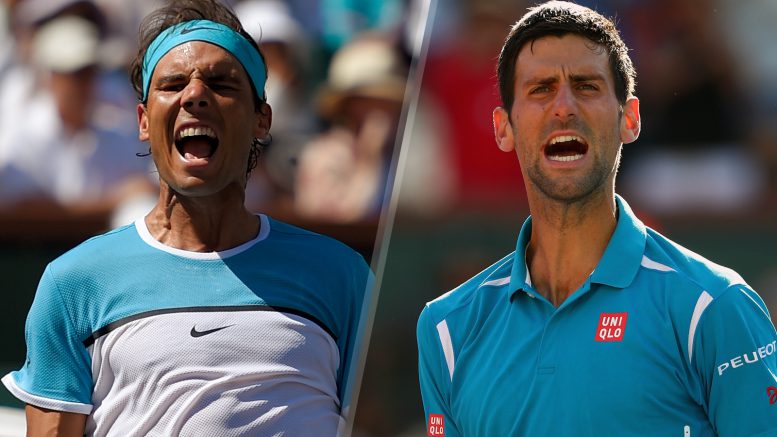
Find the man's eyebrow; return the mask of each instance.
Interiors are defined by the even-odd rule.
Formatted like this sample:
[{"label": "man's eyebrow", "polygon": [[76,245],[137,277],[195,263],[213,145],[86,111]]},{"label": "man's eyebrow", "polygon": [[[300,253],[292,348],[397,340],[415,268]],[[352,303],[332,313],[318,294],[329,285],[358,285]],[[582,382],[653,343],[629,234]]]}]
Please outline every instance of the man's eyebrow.
[{"label": "man's eyebrow", "polygon": [[605,81],[605,77],[598,73],[592,73],[588,74],[570,74],[569,77],[572,82],[601,82]]},{"label": "man's eyebrow", "polygon": [[524,84],[525,86],[538,85],[550,85],[558,82],[559,80],[558,76],[551,76],[547,77],[535,77],[527,79]]},{"label": "man's eyebrow", "polygon": [[209,72],[203,73],[204,79],[215,82],[232,81],[239,81],[239,78],[237,74],[231,71],[229,72]]},{"label": "man's eyebrow", "polygon": [[[598,73],[573,73],[568,76],[570,81],[575,83],[584,82],[601,82],[605,81],[605,77]],[[555,75],[554,76],[529,78],[524,83],[525,86],[540,85],[550,85],[559,82],[559,77]]]},{"label": "man's eyebrow", "polygon": [[186,75],[178,73],[180,74],[174,74],[164,75],[159,78],[156,82],[156,86],[163,86],[172,83],[179,82],[186,79]]},{"label": "man's eyebrow", "polygon": [[[203,75],[204,79],[211,82],[239,82],[239,78],[238,75],[231,71],[227,72],[204,72]],[[158,87],[162,87],[170,84],[177,83],[188,80],[188,75],[181,73],[171,73],[173,74],[164,75],[158,78],[155,85]]]}]

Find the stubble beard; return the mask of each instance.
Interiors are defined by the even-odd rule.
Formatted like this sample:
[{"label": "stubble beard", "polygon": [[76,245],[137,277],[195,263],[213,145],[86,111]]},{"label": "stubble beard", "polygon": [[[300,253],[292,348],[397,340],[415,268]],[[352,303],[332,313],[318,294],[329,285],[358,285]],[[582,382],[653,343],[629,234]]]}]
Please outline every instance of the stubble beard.
[{"label": "stubble beard", "polygon": [[591,170],[580,177],[552,177],[543,172],[540,165],[541,158],[536,160],[533,164],[527,168],[527,175],[532,184],[547,198],[560,203],[569,205],[584,202],[590,199],[598,192],[602,191],[608,182],[610,175],[614,176],[619,166],[622,149],[618,148],[614,163],[609,166],[606,158],[600,155],[595,157]]}]

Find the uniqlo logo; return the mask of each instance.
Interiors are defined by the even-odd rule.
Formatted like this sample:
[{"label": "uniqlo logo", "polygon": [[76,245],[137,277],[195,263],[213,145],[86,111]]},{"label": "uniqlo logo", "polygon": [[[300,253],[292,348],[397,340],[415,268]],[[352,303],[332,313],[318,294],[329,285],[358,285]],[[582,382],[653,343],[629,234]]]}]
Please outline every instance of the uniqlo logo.
[{"label": "uniqlo logo", "polygon": [[622,313],[601,313],[599,322],[594,339],[598,342],[611,342],[622,341],[624,334],[628,315],[627,311]]},{"label": "uniqlo logo", "polygon": [[428,422],[428,431],[427,436],[436,437],[444,437],[444,416],[440,414],[430,414]]}]

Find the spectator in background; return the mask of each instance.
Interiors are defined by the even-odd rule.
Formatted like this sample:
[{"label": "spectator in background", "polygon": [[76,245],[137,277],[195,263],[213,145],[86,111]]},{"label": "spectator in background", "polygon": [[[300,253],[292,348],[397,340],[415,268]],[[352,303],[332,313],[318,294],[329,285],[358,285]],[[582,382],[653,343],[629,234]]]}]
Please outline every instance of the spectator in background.
[{"label": "spectator in background", "polygon": [[[503,42],[505,29],[510,26],[509,17],[515,16],[526,2],[479,2],[472,0],[463,0],[461,4],[461,20],[444,35],[444,41],[433,42],[434,51],[430,52],[424,73],[421,101],[422,118],[434,117],[443,128],[437,130],[434,123],[417,123],[416,127],[425,138],[423,148],[438,149],[437,155],[424,159],[428,164],[418,165],[413,174],[427,172],[429,166],[446,165],[451,170],[447,187],[434,187],[437,181],[428,181],[422,189],[455,193],[448,198],[449,207],[463,204],[500,205],[509,200],[520,200],[524,198],[519,166],[515,161],[506,159],[490,145],[493,140],[492,123],[487,114],[500,103],[493,82],[496,60],[494,56]],[[425,197],[434,199],[440,196],[433,194]]]},{"label": "spectator in background", "polygon": [[311,99],[308,93],[309,43],[303,30],[285,3],[277,0],[247,0],[236,5],[235,12],[245,26],[246,30],[260,46],[265,56],[269,73],[266,89],[268,103],[273,107],[274,117],[272,142],[262,150],[262,158],[247,187],[246,200],[247,207],[252,210],[271,209],[285,216],[292,211],[294,181],[298,156],[302,148],[314,134],[318,126],[310,103]]},{"label": "spectator in background", "polygon": [[328,78],[319,96],[319,114],[331,123],[331,128],[317,136],[305,147],[300,156],[295,191],[295,211],[305,218],[336,222],[348,222],[376,216],[382,204],[388,167],[401,111],[407,72],[407,68],[398,50],[385,39],[376,35],[363,35],[337,51],[330,65]]},{"label": "spectator in background", "polygon": [[132,220],[140,211],[134,209],[140,203],[139,209],[149,208],[154,188],[148,176],[150,161],[146,158],[140,158],[135,155],[144,150],[128,118],[131,113],[101,102],[97,94],[101,76],[100,57],[101,25],[98,19],[88,19],[88,15],[71,13],[63,10],[36,26],[31,41],[29,66],[19,65],[15,75],[6,76],[2,89],[14,89],[14,79],[26,70],[31,78],[20,84],[23,92],[17,92],[3,102],[3,127],[0,131],[0,205],[7,211],[18,209],[33,210],[43,215],[51,215],[64,209],[74,214],[103,215],[107,217],[118,211],[127,217],[117,217],[114,225]]},{"label": "spectator in background", "polygon": [[14,40],[10,17],[17,2],[15,1],[3,0],[5,1],[0,2],[0,78],[2,76],[12,61],[14,54]]},{"label": "spectator in background", "polygon": [[327,58],[364,31],[377,30],[383,32],[390,32],[399,28],[402,24],[403,14],[406,0],[286,0],[293,14],[300,22],[311,38],[319,41]]},{"label": "spectator in background", "polygon": [[75,16],[85,19],[97,28],[100,40],[106,33],[106,24],[103,13],[93,2],[85,0],[40,0],[6,1],[9,22],[5,53],[0,71],[0,121],[3,127],[2,131],[7,131],[7,126],[15,127],[26,114],[24,109],[39,91],[42,73],[33,61],[33,38],[38,29],[54,18],[68,16]]},{"label": "spectator in background", "polygon": [[734,62],[739,71],[745,100],[750,109],[743,118],[747,141],[767,173],[768,185],[764,191],[765,202],[760,202],[761,206],[768,205],[772,214],[777,213],[777,46],[774,42],[777,35],[774,24],[777,20],[777,2],[770,1],[752,2],[739,2],[732,0],[715,0],[714,5],[717,13],[713,24],[718,31],[724,33],[722,40],[730,51]]},{"label": "spectator in background", "polygon": [[[758,205],[764,193],[766,179],[765,168],[746,139],[748,127],[756,112],[746,92],[742,62],[736,62],[723,29],[730,27],[731,14],[720,15],[716,0],[703,0],[680,2],[661,0],[649,3],[639,3],[625,10],[626,20],[634,25],[631,35],[635,43],[635,64],[644,72],[641,81],[643,111],[652,115],[655,121],[646,125],[644,131],[645,145],[626,153],[633,158],[625,162],[623,188],[649,212],[666,215],[690,215],[702,213],[725,214],[741,214]],[[749,80],[763,90],[769,81]],[[750,57],[756,52],[751,45],[744,44]]]}]

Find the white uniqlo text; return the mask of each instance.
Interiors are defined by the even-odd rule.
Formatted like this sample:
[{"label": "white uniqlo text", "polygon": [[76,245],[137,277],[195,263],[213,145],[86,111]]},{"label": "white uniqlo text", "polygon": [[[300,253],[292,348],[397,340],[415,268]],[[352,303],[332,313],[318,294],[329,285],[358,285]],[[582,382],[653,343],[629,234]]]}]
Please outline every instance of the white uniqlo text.
[{"label": "white uniqlo text", "polygon": [[595,337],[595,340],[599,342],[609,342],[622,341],[623,339],[628,313],[625,312],[621,313],[601,313],[600,318]]},{"label": "white uniqlo text", "polygon": [[428,422],[428,431],[427,436],[434,437],[444,437],[444,416],[439,414],[430,414]]}]

